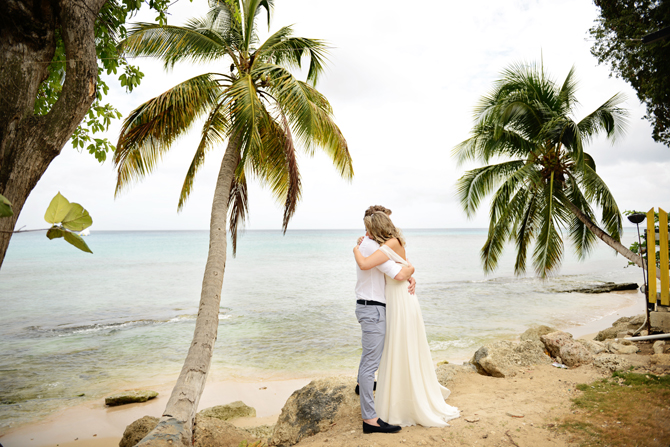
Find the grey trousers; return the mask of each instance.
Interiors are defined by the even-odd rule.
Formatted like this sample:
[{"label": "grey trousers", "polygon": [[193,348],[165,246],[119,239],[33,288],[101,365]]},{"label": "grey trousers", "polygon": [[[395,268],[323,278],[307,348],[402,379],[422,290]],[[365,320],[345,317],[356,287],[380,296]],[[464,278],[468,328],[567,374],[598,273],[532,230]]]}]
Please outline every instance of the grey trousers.
[{"label": "grey trousers", "polygon": [[359,386],[361,411],[363,419],[373,419],[377,417],[374,405],[373,389],[375,378],[375,373],[378,369],[384,346],[384,342],[386,327],[386,309],[380,306],[356,304],[356,315],[362,330],[362,353],[358,373],[358,382]]}]

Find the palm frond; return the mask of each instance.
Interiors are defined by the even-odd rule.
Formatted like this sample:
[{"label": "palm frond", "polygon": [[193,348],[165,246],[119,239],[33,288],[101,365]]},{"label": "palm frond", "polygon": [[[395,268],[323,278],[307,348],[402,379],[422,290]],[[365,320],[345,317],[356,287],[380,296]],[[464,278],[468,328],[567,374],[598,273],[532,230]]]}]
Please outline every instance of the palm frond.
[{"label": "palm frond", "polygon": [[[573,214],[569,225],[570,239],[577,255],[580,261],[585,259],[591,252],[595,246],[597,238],[576,215]],[[565,193],[557,190],[556,195],[557,199],[568,207],[567,203],[568,201],[576,206],[591,220],[596,221],[591,207],[579,188],[577,183],[573,177],[568,177],[567,186]]]},{"label": "palm frond", "polygon": [[545,278],[557,269],[561,261],[563,249],[563,242],[555,221],[556,217],[556,206],[554,194],[554,179],[552,174],[550,181],[546,184],[544,193],[541,198],[542,227],[537,236],[533,262],[536,273],[540,277]]},{"label": "palm frond", "polygon": [[457,181],[457,193],[462,206],[468,218],[473,217],[482,199],[488,195],[508,177],[515,179],[514,173],[523,168],[525,164],[523,160],[516,160],[498,164],[486,166],[468,171]]},{"label": "palm frond", "polygon": [[188,61],[194,63],[210,62],[228,55],[236,62],[236,58],[226,38],[213,29],[204,27],[197,21],[193,21],[183,27],[162,25],[147,23],[136,23],[130,26],[128,37],[119,44],[120,49],[129,57],[140,57],[149,56],[163,61],[166,68],[171,68],[178,62]]},{"label": "palm frond", "polygon": [[201,140],[196,150],[196,152],[187,172],[180,194],[178,206],[178,212],[181,211],[192,190],[196,173],[200,167],[204,164],[206,152],[211,149],[214,144],[224,142],[226,138],[229,124],[228,119],[225,113],[225,103],[221,102],[212,110],[203,126]]},{"label": "palm frond", "polygon": [[302,60],[304,56],[309,56],[309,65],[307,77],[308,82],[315,86],[321,75],[324,71],[327,60],[327,43],[322,40],[297,37],[290,37],[292,33],[292,27],[284,27],[268,39],[257,51],[258,58],[269,64],[275,64],[290,69],[302,67]]},{"label": "palm frond", "polygon": [[526,272],[526,262],[528,249],[534,238],[537,228],[537,212],[538,208],[537,199],[538,192],[528,192],[525,203],[521,205],[525,208],[520,218],[517,222],[514,230],[516,240],[517,254],[515,262],[514,271],[516,275],[520,275]]},{"label": "palm frond", "polygon": [[590,114],[579,121],[578,127],[585,142],[591,142],[594,136],[604,131],[607,137],[613,142],[625,134],[628,123],[628,118],[629,114],[627,110],[617,106],[626,100],[625,94],[617,93]]},{"label": "palm frond", "polygon": [[238,232],[246,220],[246,216],[248,215],[248,191],[246,181],[243,171],[240,176],[235,176],[232,183],[229,198],[229,202],[228,206],[229,210],[229,228],[233,251],[233,257],[237,256],[236,255]]},{"label": "palm frond", "polygon": [[131,182],[140,179],[152,171],[162,156],[171,146],[174,141],[188,129],[194,121],[205,113],[216,103],[220,90],[215,74],[208,73],[190,79],[178,85],[138,107],[124,121],[120,134],[114,158],[114,164],[117,168],[118,174],[115,195]]}]

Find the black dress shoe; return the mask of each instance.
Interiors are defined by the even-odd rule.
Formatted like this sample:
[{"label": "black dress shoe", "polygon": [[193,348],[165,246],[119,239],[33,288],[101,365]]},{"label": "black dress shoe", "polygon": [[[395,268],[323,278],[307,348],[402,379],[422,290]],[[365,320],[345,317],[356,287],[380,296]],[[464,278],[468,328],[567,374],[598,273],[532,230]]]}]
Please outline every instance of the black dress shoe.
[{"label": "black dress shoe", "polygon": [[385,422],[380,419],[378,419],[379,426],[371,425],[363,422],[363,431],[365,434],[376,433],[396,433],[402,430],[400,426],[391,425]]},{"label": "black dress shoe", "polygon": [[[355,388],[355,392],[358,396],[360,393],[359,388],[359,384],[357,384]],[[376,391],[377,383],[375,380],[373,387],[373,391]]]}]

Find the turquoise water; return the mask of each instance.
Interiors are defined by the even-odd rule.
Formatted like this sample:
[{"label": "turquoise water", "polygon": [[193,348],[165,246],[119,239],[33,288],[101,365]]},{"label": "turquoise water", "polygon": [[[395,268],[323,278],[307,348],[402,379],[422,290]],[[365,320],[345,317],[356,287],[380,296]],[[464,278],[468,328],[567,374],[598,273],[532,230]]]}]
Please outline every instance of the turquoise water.
[{"label": "turquoise water", "polygon": [[[48,241],[43,234],[27,233],[14,235],[0,274],[0,434],[16,424],[36,420],[57,409],[83,402],[141,382],[150,383],[178,374],[193,333],[208,245],[208,232],[95,232],[86,239],[94,254],[82,253],[59,241]],[[240,238],[237,258],[228,257],[221,304],[219,333],[211,371],[217,378],[259,376],[301,376],[356,369],[360,352],[360,330],[354,315],[355,272],[352,250],[360,231],[311,231],[249,231]],[[418,290],[434,360],[468,358],[481,344],[494,339],[514,337],[533,324],[574,325],[589,322],[629,303],[636,295],[588,295],[559,291],[599,281],[640,282],[640,269],[624,268],[627,261],[602,244],[584,264],[566,256],[561,274],[548,281],[512,275],[513,252],[508,249],[496,273],[486,278],[481,269],[478,252],[486,237],[485,230],[406,230],[408,257],[417,269]]]}]

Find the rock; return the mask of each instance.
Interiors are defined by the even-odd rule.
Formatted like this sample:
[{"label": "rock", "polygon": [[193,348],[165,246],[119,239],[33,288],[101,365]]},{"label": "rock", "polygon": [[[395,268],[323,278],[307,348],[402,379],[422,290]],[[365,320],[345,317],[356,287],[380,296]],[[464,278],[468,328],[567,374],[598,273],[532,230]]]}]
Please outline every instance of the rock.
[{"label": "rock", "polygon": [[474,365],[480,374],[498,377],[510,377],[515,375],[519,367],[524,367],[539,364],[550,364],[551,360],[544,352],[544,346],[539,342],[526,340],[519,343],[515,343],[511,341],[501,341],[493,342],[482,347],[476,351],[470,362]]},{"label": "rock", "polygon": [[253,407],[249,407],[241,401],[237,401],[226,405],[216,406],[208,408],[198,412],[198,416],[214,418],[226,421],[232,419],[243,417],[256,417],[256,411]]},{"label": "rock", "polygon": [[646,318],[645,314],[641,314],[631,318],[628,323],[628,324],[632,326],[636,326],[636,329],[640,327],[644,323]]},{"label": "rock", "polygon": [[119,443],[119,447],[133,447],[138,443],[152,430],[158,425],[159,419],[155,417],[148,416],[144,416],[127,426]]},{"label": "rock", "polygon": [[462,373],[477,373],[476,367],[470,363],[465,363],[464,365],[442,364],[438,364],[436,371],[437,378],[439,383],[444,386],[448,388],[449,383],[454,379],[457,374]]},{"label": "rock", "polygon": [[659,368],[666,369],[670,369],[670,354],[654,354],[650,356],[650,364]]},{"label": "rock", "polygon": [[276,446],[290,446],[309,436],[328,430],[335,421],[345,418],[360,419],[360,407],[359,398],[354,392],[356,379],[352,377],[332,377],[312,381],[304,387],[294,392],[289,398],[283,408],[278,420],[272,437],[269,444]]},{"label": "rock", "polygon": [[524,416],[524,414],[517,412],[506,412],[506,415],[511,417],[518,418],[523,418]]},{"label": "rock", "polygon": [[562,363],[569,367],[573,367],[593,362],[593,356],[584,345],[574,340],[571,334],[561,331],[557,331],[541,336],[543,342],[550,354],[554,357],[561,357]]},{"label": "rock", "polygon": [[614,354],[600,354],[595,357],[594,362],[594,366],[602,371],[606,372],[610,372],[626,370],[630,367],[630,363],[624,358],[618,355]]},{"label": "rock", "polygon": [[273,425],[264,425],[253,427],[237,427],[241,430],[250,433],[254,437],[259,439],[268,440],[272,435],[275,427],[274,423]]},{"label": "rock", "polygon": [[616,324],[616,325],[599,332],[595,339],[597,341],[603,341],[607,339],[613,339],[617,337],[620,332],[627,332],[629,329],[627,323],[622,323]]},{"label": "rock", "polygon": [[591,294],[602,293],[607,293],[617,291],[637,290],[639,284],[635,283],[624,283],[618,284],[611,282],[605,282],[605,283],[588,287],[567,290],[564,292],[574,292]]},{"label": "rock", "polygon": [[[203,417],[197,414],[194,429],[194,447],[237,447],[243,441],[254,441],[258,438],[248,431],[237,428],[231,424],[215,418]],[[133,447],[139,442],[152,430],[158,425],[159,419],[151,416],[145,416],[127,426],[122,438],[119,443],[119,447]]]},{"label": "rock", "polygon": [[610,353],[617,354],[631,354],[635,353],[639,351],[637,345],[632,344],[628,345],[624,345],[616,342],[612,340],[606,340],[605,345]]},{"label": "rock", "polygon": [[109,396],[105,398],[105,404],[109,406],[115,406],[133,403],[141,402],[145,402],[154,398],[159,394],[155,391],[147,390],[136,390],[134,391],[127,391]]},{"label": "rock", "polygon": [[480,418],[478,417],[468,417],[464,418],[466,422],[472,423],[479,422],[480,420]]},{"label": "rock", "polygon": [[654,342],[653,347],[654,354],[663,354],[664,350],[665,341],[661,340],[656,340],[658,341]]},{"label": "rock", "polygon": [[[650,313],[650,324],[653,332],[657,332],[670,333],[670,312],[664,311],[655,311]],[[657,306],[660,308],[662,306]]]},{"label": "rock", "polygon": [[556,331],[556,329],[548,326],[542,325],[534,326],[526,330],[520,337],[520,341],[531,340],[541,342],[541,336]]},{"label": "rock", "polygon": [[595,355],[606,351],[607,349],[605,345],[601,342],[593,340],[578,339],[577,342],[580,343],[586,347],[588,351]]},{"label": "rock", "polygon": [[196,418],[193,437],[195,447],[238,447],[244,440],[250,444],[256,441],[256,437],[247,431],[240,429],[229,423],[217,418],[206,417],[199,415]]}]

